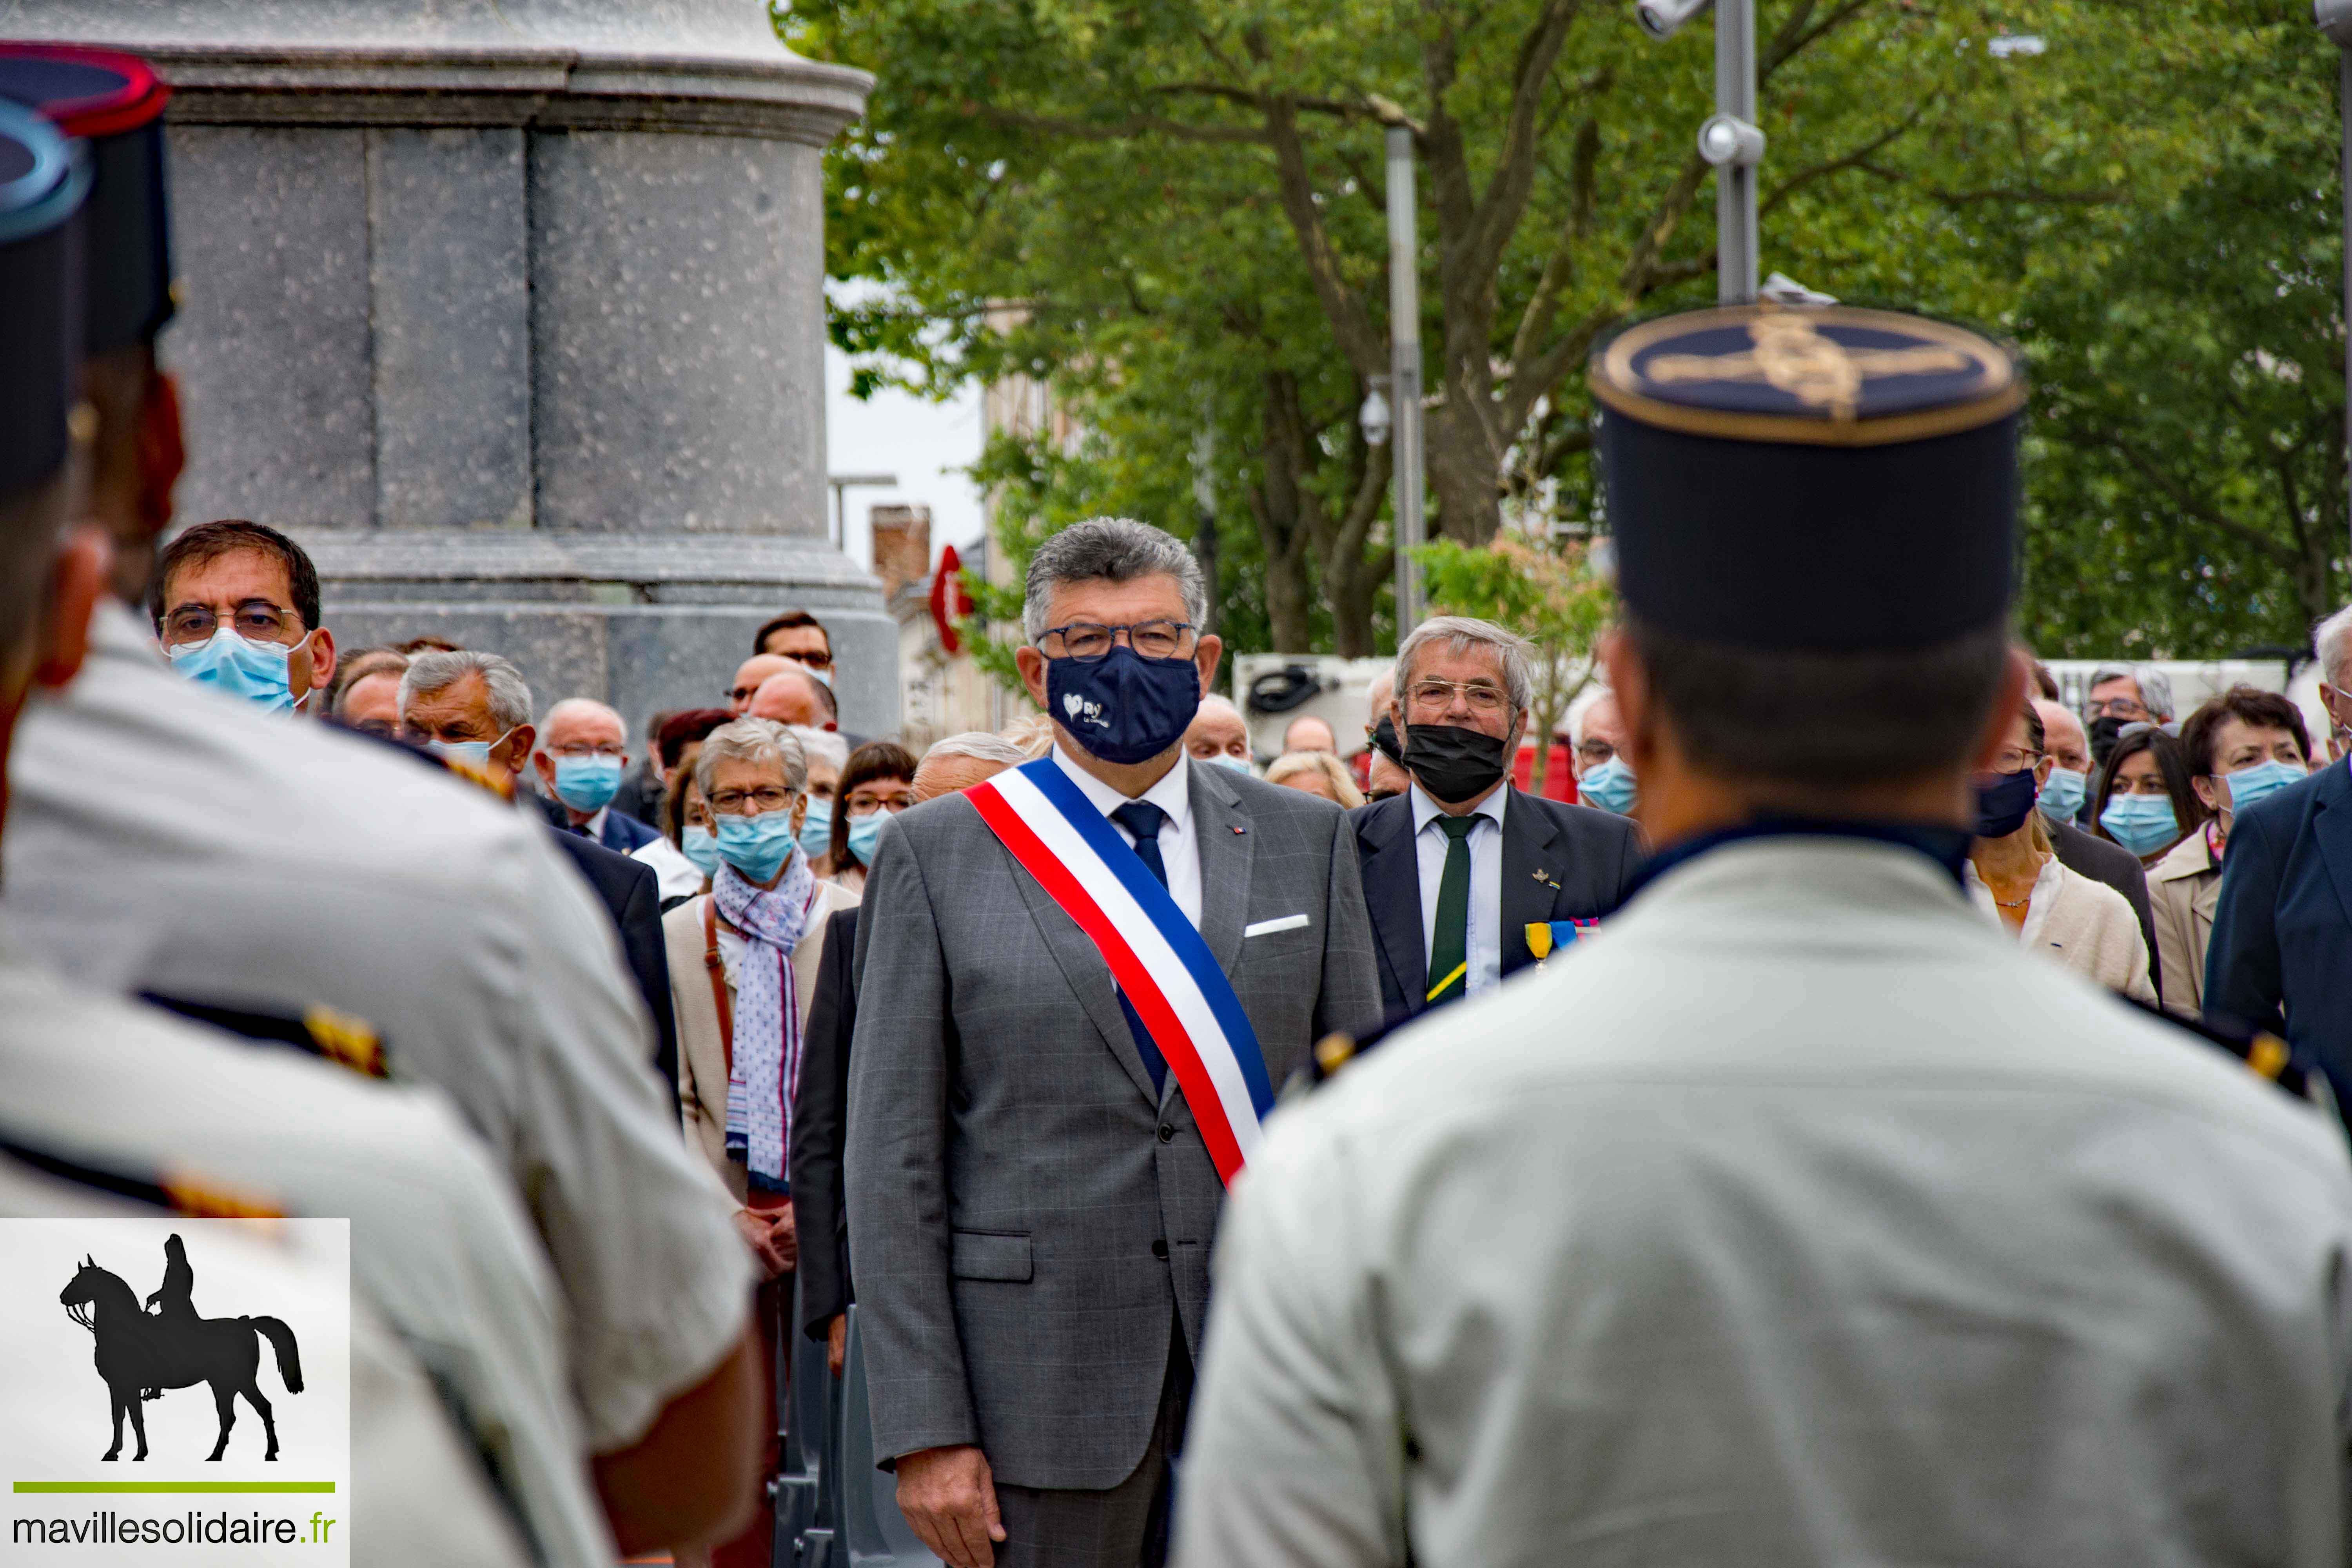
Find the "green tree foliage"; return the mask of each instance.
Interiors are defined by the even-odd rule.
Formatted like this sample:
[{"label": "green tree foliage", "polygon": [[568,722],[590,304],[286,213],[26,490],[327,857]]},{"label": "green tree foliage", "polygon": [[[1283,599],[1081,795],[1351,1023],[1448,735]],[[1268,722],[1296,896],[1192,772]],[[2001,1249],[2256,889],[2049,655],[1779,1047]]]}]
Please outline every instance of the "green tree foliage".
[{"label": "green tree foliage", "polygon": [[2254,36],[2263,47],[2204,75],[2201,96],[2231,127],[2217,159],[2171,198],[2129,210],[2080,252],[2084,265],[2042,272],[2025,294],[2019,322],[2038,370],[2027,556],[2027,632],[2045,652],[2205,658],[2254,646],[2303,646],[2311,621],[2345,603],[2346,473],[2338,126],[2332,110],[2336,55],[2298,16]]},{"label": "green tree foliage", "polygon": [[[1617,0],[798,0],[778,26],[796,49],[877,72],[870,114],[828,156],[828,268],[845,291],[832,321],[864,384],[891,379],[922,391],[1021,375],[1045,384],[1077,421],[1076,438],[1001,440],[982,462],[1016,557],[1022,538],[1094,511],[1143,516],[1190,532],[1213,565],[1221,628],[1235,647],[1370,653],[1391,637],[1387,448],[1368,445],[1355,414],[1387,368],[1381,140],[1389,125],[1409,126],[1420,158],[1430,489],[1438,536],[1480,546],[1514,517],[1535,533],[1596,511],[1581,363],[1594,342],[1631,317],[1713,297],[1713,186],[1692,134],[1711,106],[1710,37],[1704,22],[1654,45]],[[2083,336],[2112,329],[2095,287],[2139,277],[2147,289],[2135,317],[2150,365],[2190,363],[2159,342],[2202,307],[2149,247],[2200,232],[2242,163],[2306,194],[2278,225],[2237,221],[2246,253],[2300,233],[2289,269],[2317,275],[2326,237],[2314,224],[2330,198],[2314,164],[2286,150],[2334,123],[2310,63],[2326,50],[2301,17],[2255,10],[2250,0],[1761,0],[1764,252],[1768,266],[1847,299],[1927,309],[2018,331],[2070,390],[2083,380]],[[2123,561],[2140,530],[2178,530],[2179,504],[2118,458],[2045,482],[2041,470],[2086,449],[2047,398],[2037,437],[2030,625],[2054,650],[2153,626],[2152,595],[2184,631],[2211,580],[2191,581],[2190,553],[2131,556],[2129,582],[2090,585],[2051,563]],[[2263,402],[2228,444],[2233,474],[2271,439]],[[2272,559],[2234,593],[2262,597],[2296,570]],[[2191,405],[2166,435],[2171,451],[2205,444]],[[2213,304],[2242,276],[2217,260],[2205,285]],[[2032,32],[2044,52],[1994,51],[2002,35]],[[2252,123],[2238,95],[2258,82],[2263,112]],[[2236,563],[2210,549],[2192,558],[2222,573]]]}]

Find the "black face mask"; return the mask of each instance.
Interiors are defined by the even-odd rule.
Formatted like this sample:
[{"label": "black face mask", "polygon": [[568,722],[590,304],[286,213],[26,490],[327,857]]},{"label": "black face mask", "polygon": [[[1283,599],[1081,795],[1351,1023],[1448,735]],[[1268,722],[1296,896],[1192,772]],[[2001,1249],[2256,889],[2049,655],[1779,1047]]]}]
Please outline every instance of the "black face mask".
[{"label": "black face mask", "polygon": [[1480,796],[1504,776],[1506,741],[1471,729],[1444,725],[1407,725],[1402,764],[1436,800],[1451,805]]},{"label": "black face mask", "polygon": [[1400,766],[1403,766],[1403,758],[1399,745],[1393,719],[1384,714],[1370,732],[1370,742],[1376,750]]},{"label": "black face mask", "polygon": [[1977,785],[1975,791],[1978,816],[1975,832],[1978,838],[1993,839],[2005,837],[2021,828],[2036,805],[2038,790],[2034,769],[2029,768],[2011,773],[1996,775],[1991,785]]},{"label": "black face mask", "polygon": [[2103,715],[2092,721],[2085,729],[2095,763],[2102,767],[2120,738],[2120,731],[2129,721],[2112,715]]}]

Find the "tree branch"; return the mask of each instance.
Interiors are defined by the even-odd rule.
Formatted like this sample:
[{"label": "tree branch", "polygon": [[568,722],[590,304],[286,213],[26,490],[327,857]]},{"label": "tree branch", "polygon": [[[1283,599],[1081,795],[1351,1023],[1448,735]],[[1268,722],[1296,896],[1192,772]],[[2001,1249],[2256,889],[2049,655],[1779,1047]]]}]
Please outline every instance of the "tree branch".
[{"label": "tree branch", "polygon": [[1073,121],[970,101],[961,110],[969,117],[999,126],[1088,141],[1116,141],[1157,134],[1194,142],[1225,143],[1265,143],[1268,139],[1265,130],[1250,127],[1201,125],[1148,114],[1136,114],[1116,121]]},{"label": "tree branch", "polygon": [[2085,431],[2094,440],[2107,447],[2162,491],[2179,510],[2292,570],[2298,563],[2297,552],[2273,538],[2213,509],[2210,504],[2196,497],[2152,463],[2114,430],[2093,426]]},{"label": "tree branch", "polygon": [[1763,198],[1759,209],[1759,216],[1770,213],[1804,185],[1851,169],[1872,170],[1871,157],[1912,129],[1937,100],[1932,97],[1919,104],[1910,115],[1885,132],[1846,154],[1794,173]]},{"label": "tree branch", "polygon": [[1294,230],[1311,282],[1341,349],[1359,375],[1368,381],[1386,372],[1387,346],[1360,298],[1347,283],[1315,196],[1304,148],[1286,101],[1276,97],[1265,104],[1265,138],[1274,148],[1281,203]]}]

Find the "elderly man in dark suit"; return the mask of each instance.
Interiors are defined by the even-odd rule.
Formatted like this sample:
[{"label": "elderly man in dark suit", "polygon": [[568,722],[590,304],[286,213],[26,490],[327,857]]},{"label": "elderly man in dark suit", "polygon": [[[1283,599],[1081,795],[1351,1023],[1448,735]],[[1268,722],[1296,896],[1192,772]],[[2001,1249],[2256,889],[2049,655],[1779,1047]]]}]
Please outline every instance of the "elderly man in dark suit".
[{"label": "elderly man in dark suit", "polygon": [[[2352,763],[2334,761],[2308,778],[2235,814],[2205,966],[2204,1009],[2209,1016],[2277,1031],[2328,1071],[2341,1105],[2352,1104]],[[2313,635],[2323,678],[2320,695],[2337,735],[2352,727],[2352,606],[2321,620]]]},{"label": "elderly man in dark suit", "polygon": [[1055,724],[1055,751],[963,793],[916,805],[884,831],[866,889],[846,1151],[848,1229],[877,1453],[897,1467],[898,1504],[927,1545],[958,1568],[1005,1563],[1136,1568],[1157,1538],[1209,1295],[1208,1264],[1228,1175],[1256,1139],[1259,1091],[1304,1066],[1316,1038],[1377,1020],[1377,984],[1349,826],[1329,802],[1186,759],[1181,740],[1223,648],[1201,630],[1205,597],[1197,561],[1181,541],[1139,521],[1098,518],[1041,544],[1028,569],[1020,670]]},{"label": "elderly man in dark suit", "polygon": [[1412,784],[1405,793],[1359,808],[1352,816],[1371,925],[1378,938],[1382,1000],[1391,1023],[1463,996],[1480,994],[1536,960],[1529,928],[1549,939],[1553,923],[1593,921],[1615,910],[1644,854],[1637,830],[1626,817],[1525,794],[1510,782],[1511,764],[1528,718],[1531,687],[1525,642],[1499,626],[1469,617],[1439,616],[1422,623],[1399,648],[1391,709]]}]

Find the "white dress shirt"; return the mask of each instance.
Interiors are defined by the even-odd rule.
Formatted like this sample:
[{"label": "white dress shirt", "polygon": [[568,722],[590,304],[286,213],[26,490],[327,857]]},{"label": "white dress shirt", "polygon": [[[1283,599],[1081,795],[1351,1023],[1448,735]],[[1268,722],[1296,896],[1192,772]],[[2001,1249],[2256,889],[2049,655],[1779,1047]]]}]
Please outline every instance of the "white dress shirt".
[{"label": "white dress shirt", "polygon": [[[1467,922],[1465,993],[1474,996],[1499,984],[1501,957],[1500,863],[1503,824],[1509,786],[1498,785],[1472,813],[1493,826],[1475,827],[1468,836],[1471,868]],[[1433,943],[1438,897],[1450,839],[1435,824],[1446,813],[1416,782],[1411,785],[1425,958]],[[1430,974],[1426,983],[1433,987],[1443,976]]]},{"label": "white dress shirt", "polygon": [[[1189,761],[1181,754],[1175,765],[1139,798],[1158,807],[1167,815],[1158,840],[1171,898],[1197,930],[1201,921],[1202,891],[1200,857],[1189,802]],[[1056,764],[1108,819],[1115,809],[1129,803],[1129,798],[1079,766],[1057,744],[1052,753]],[[1134,836],[1114,819],[1111,826],[1132,846]]]}]

